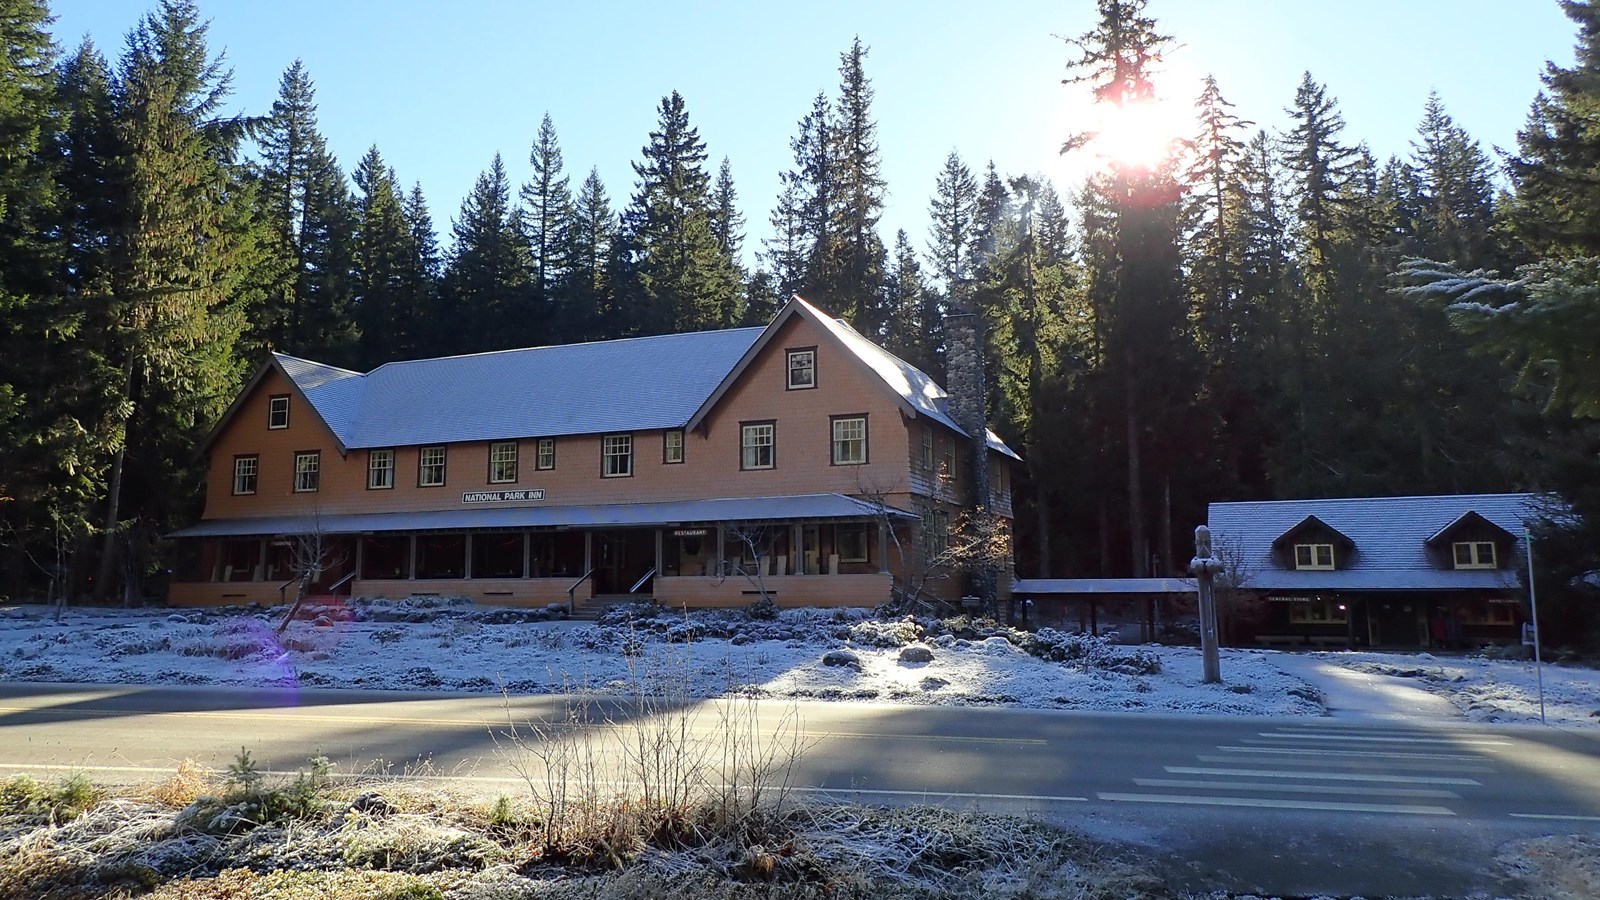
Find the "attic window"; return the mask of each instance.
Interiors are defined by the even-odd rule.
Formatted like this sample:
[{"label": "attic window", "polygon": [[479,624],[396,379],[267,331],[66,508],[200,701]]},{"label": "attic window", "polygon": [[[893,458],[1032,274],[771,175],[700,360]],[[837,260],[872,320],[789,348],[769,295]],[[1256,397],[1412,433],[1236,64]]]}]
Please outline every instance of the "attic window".
[{"label": "attic window", "polygon": [[1497,567],[1495,545],[1491,542],[1457,542],[1453,544],[1454,568],[1459,569],[1492,569]]},{"label": "attic window", "polygon": [[816,388],[816,372],[815,347],[809,348],[791,349],[786,351],[787,363],[787,389],[792,390]]},{"label": "attic window", "polygon": [[1335,569],[1333,548],[1333,544],[1312,543],[1294,544],[1294,551],[1295,569],[1300,570],[1331,570]]},{"label": "attic window", "polygon": [[269,397],[269,416],[268,427],[273,430],[286,429],[289,424],[289,407],[290,399],[289,395],[274,395]]}]

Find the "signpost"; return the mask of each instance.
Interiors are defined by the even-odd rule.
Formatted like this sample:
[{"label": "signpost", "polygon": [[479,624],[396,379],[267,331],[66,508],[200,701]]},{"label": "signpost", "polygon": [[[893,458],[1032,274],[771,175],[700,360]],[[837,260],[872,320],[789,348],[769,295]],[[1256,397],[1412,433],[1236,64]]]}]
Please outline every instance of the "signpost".
[{"label": "signpost", "polygon": [[1535,656],[1541,723],[1546,723],[1546,713],[1542,677],[1542,658],[1538,623],[1536,593],[1534,575],[1531,529],[1525,526],[1524,533],[1526,547],[1528,583],[1532,630],[1532,640]]},{"label": "signpost", "polygon": [[1197,526],[1195,533],[1195,558],[1190,561],[1190,571],[1196,578],[1198,598],[1200,633],[1203,656],[1203,683],[1221,683],[1216,616],[1213,595],[1213,580],[1215,575],[1223,571],[1224,563],[1212,554],[1211,535],[1208,526]]}]

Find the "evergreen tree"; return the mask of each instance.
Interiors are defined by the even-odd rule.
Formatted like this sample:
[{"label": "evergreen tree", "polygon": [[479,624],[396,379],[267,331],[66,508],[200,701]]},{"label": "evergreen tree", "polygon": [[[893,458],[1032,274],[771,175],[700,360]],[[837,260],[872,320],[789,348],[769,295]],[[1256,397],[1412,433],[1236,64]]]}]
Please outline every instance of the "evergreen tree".
[{"label": "evergreen tree", "polygon": [[736,263],[742,253],[744,218],[737,206],[737,195],[732,178],[730,161],[724,157],[719,168],[718,175],[711,194],[711,225],[713,234],[725,254]]},{"label": "evergreen tree", "polygon": [[543,325],[529,302],[531,263],[524,236],[522,212],[511,203],[511,190],[502,159],[497,152],[489,168],[479,176],[452,226],[454,246],[444,278],[444,301],[440,308],[446,330],[440,332],[455,353],[468,353],[535,345]]},{"label": "evergreen tree", "polygon": [[905,230],[897,231],[887,284],[891,315],[884,344],[885,348],[938,379],[943,379],[942,317],[937,294],[926,282],[920,263]]},{"label": "evergreen tree", "polygon": [[930,199],[931,237],[929,245],[929,261],[944,292],[946,304],[954,308],[967,308],[966,290],[972,275],[976,239],[976,222],[978,193],[976,181],[956,151],[952,150],[936,180],[934,196]]},{"label": "evergreen tree", "polygon": [[1332,316],[1340,287],[1335,281],[1334,247],[1345,219],[1353,179],[1360,161],[1358,148],[1339,142],[1345,124],[1333,98],[1305,72],[1292,106],[1286,110],[1295,124],[1283,137],[1284,162],[1296,180],[1296,232],[1303,249],[1305,275],[1318,316]]},{"label": "evergreen tree", "polygon": [[643,150],[644,161],[633,165],[639,181],[623,220],[629,277],[623,300],[633,334],[655,334],[723,327],[741,319],[742,286],[735,262],[719,242],[713,230],[709,179],[703,167],[707,154],[696,129],[690,125],[682,97],[676,91],[661,101],[658,127]]},{"label": "evergreen tree", "polygon": [[417,337],[408,327],[416,324],[402,315],[405,277],[411,251],[411,237],[405,217],[401,192],[394,175],[375,145],[369,148],[352,176],[359,194],[355,202],[355,248],[356,311],[360,334],[361,366],[367,370],[397,358],[397,348],[409,345]]},{"label": "evergreen tree", "polygon": [[404,198],[401,212],[407,235],[406,250],[392,312],[398,334],[390,349],[391,356],[398,359],[409,359],[438,355],[444,351],[431,336],[448,335],[456,323],[446,323],[443,318],[439,291],[442,265],[435,228],[421,187],[418,182]]},{"label": "evergreen tree", "polygon": [[871,107],[874,93],[863,69],[867,50],[857,36],[850,49],[841,54],[840,91],[835,120],[829,134],[837,203],[829,230],[835,237],[825,249],[835,257],[823,270],[833,276],[826,289],[834,297],[835,311],[847,317],[862,334],[881,337],[888,319],[884,293],[885,249],[878,228],[885,201],[885,182],[881,174],[881,159]]},{"label": "evergreen tree", "polygon": [[575,200],[565,256],[570,263],[558,294],[558,332],[570,341],[586,341],[621,336],[625,330],[616,309],[610,281],[617,226],[605,188],[596,169],[592,168],[580,188]]},{"label": "evergreen tree", "polygon": [[1497,262],[1493,249],[1494,195],[1494,168],[1479,144],[1446,113],[1436,92],[1429,95],[1411,161],[1417,175],[1420,198],[1418,255],[1471,268],[1492,265]]},{"label": "evergreen tree", "polygon": [[539,343],[560,343],[572,338],[561,332],[559,320],[555,314],[557,284],[565,278],[569,264],[565,256],[570,244],[573,210],[568,178],[563,174],[563,159],[551,117],[545,113],[530,155],[532,174],[530,182],[522,187],[521,196],[525,208],[531,266],[531,302],[539,317],[555,326],[553,332],[540,337]]},{"label": "evergreen tree", "polygon": [[317,128],[314,86],[302,63],[297,59],[281,77],[278,97],[269,116],[262,121],[257,139],[261,155],[259,179],[265,219],[273,225],[291,276],[273,296],[262,323],[265,341],[279,350],[330,362],[352,364],[355,356],[355,257],[353,204],[343,174]]}]

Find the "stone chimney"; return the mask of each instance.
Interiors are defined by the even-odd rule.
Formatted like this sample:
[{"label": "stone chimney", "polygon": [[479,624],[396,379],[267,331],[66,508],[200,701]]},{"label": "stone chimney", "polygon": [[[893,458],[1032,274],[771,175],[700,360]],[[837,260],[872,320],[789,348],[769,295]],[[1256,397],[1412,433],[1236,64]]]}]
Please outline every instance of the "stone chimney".
[{"label": "stone chimney", "polygon": [[[986,382],[980,317],[974,313],[951,313],[944,318],[946,345],[946,389],[949,395],[948,404],[950,417],[972,438],[968,452],[970,470],[968,510],[986,510],[989,506],[989,474],[987,440]],[[997,575],[992,566],[982,565],[972,572],[972,587],[986,611],[994,612],[997,601]]]}]

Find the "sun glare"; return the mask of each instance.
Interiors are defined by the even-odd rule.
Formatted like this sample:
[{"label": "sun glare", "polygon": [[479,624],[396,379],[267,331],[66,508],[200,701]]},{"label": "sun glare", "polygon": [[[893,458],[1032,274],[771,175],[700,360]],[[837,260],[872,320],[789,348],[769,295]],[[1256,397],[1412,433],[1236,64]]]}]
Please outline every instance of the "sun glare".
[{"label": "sun glare", "polygon": [[1148,170],[1156,168],[1172,154],[1184,120],[1165,104],[1157,101],[1145,101],[1119,106],[1104,103],[1100,109],[1102,120],[1091,145],[1097,154],[1111,164],[1119,167]]}]

